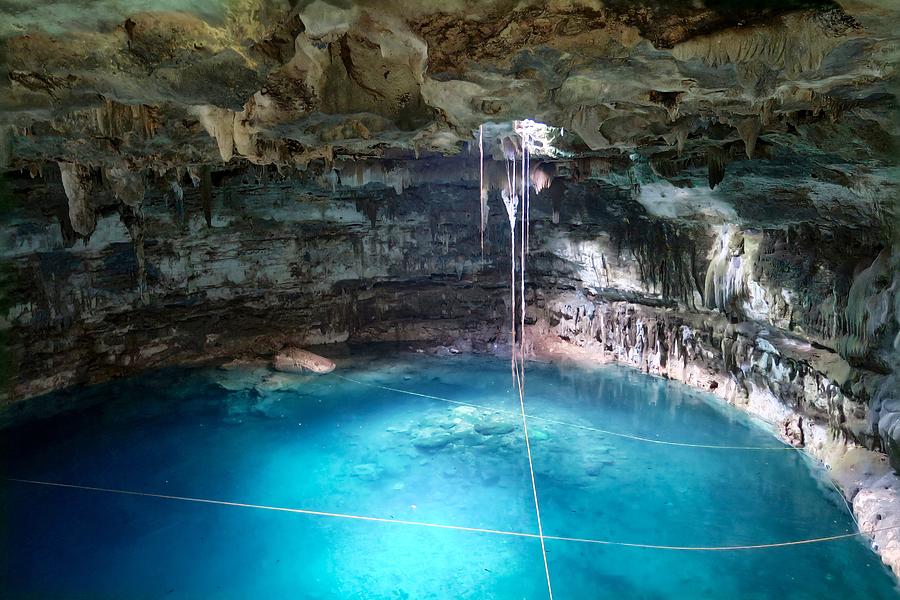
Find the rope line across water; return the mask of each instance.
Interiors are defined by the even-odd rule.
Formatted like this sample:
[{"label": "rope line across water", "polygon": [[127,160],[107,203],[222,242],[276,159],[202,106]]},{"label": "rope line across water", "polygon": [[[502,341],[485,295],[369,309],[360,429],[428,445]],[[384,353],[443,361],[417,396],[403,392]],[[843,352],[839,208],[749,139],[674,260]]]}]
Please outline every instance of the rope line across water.
[{"label": "rope line across water", "polygon": [[[661,445],[707,449],[751,451],[801,451],[802,449],[786,445],[776,447],[762,446],[736,446],[700,444],[661,440],[611,431],[593,427],[528,414],[526,418],[547,423],[590,431],[606,435]],[[447,403],[475,408],[488,411],[517,416],[514,412],[427,394],[400,389],[362,381],[334,373],[335,377],[360,385],[408,395],[441,401]]]},{"label": "rope line across water", "polygon": [[684,546],[636,543],[619,541],[536,534],[532,533],[434,523],[296,508],[263,505],[129,490],[34,480],[15,478],[8,478],[7,481],[25,484],[134,496],[216,505],[264,510],[324,517],[422,527],[509,536],[533,539],[541,539],[587,544],[660,550],[709,552],[724,551],[759,550],[827,542],[863,536],[871,536],[879,532],[900,529],[900,525],[872,529],[867,532],[858,531],[821,537],[764,544],[716,546]]},{"label": "rope line across water", "polygon": [[[721,446],[706,444],[692,444],[685,442],[674,442],[663,440],[659,440],[582,425],[531,415],[527,415],[529,419],[603,434],[653,444],[659,444],[667,446],[678,446],[686,448],[705,448],[715,450],[793,450],[815,462],[813,457],[807,454],[804,449],[786,445],[774,447],[766,446]],[[355,384],[418,397],[471,407],[503,414],[515,414],[510,411],[437,396],[362,381],[334,373],[335,376]],[[859,523],[847,499],[830,476],[825,477],[841,499],[855,525],[859,530]],[[768,544],[760,546],[736,546],[720,549],[739,549],[776,547],[780,545],[793,545],[811,543],[807,541],[798,541],[772,545]],[[594,540],[579,540],[588,543],[607,543]],[[862,533],[843,534],[844,537],[851,537]],[[560,539],[545,535],[543,539]],[[663,547],[667,549],[677,549],[673,547]],[[640,547],[651,547],[642,544]],[[832,539],[842,539],[840,536]]]}]

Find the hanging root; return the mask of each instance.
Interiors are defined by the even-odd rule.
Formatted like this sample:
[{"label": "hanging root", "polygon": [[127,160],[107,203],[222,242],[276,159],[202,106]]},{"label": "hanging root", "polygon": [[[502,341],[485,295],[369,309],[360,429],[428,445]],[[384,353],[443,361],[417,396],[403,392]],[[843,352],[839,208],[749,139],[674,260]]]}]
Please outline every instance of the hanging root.
[{"label": "hanging root", "polygon": [[484,261],[484,243],[486,219],[487,191],[484,182],[484,157],[483,134],[483,125],[479,125],[479,142],[480,164],[479,195],[480,217],[480,232],[481,254],[482,264]]}]

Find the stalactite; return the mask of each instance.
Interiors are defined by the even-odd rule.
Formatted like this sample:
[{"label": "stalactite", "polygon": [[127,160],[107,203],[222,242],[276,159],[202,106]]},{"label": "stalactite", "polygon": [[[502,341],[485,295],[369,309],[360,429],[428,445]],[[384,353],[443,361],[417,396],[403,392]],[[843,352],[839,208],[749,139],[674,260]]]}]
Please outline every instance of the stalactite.
[{"label": "stalactite", "polygon": [[336,181],[329,179],[332,173],[339,174],[340,185],[356,188],[365,186],[371,183],[376,183],[393,188],[398,195],[402,194],[405,189],[411,185],[411,175],[407,168],[393,165],[386,167],[384,163],[374,163],[363,161],[342,161],[335,165],[336,172],[332,171],[325,176],[326,180],[332,184],[333,190],[336,189]]},{"label": "stalactite", "polygon": [[212,200],[213,196],[211,174],[209,167],[203,166],[201,174],[200,192],[204,215],[208,227],[212,227]]},{"label": "stalactite", "polygon": [[108,182],[110,188],[116,198],[125,204],[134,207],[138,207],[143,201],[145,193],[145,186],[142,174],[138,172],[134,172],[123,166],[105,167],[102,171],[104,179]]},{"label": "stalactite", "polygon": [[841,326],[836,328],[843,334],[837,339],[837,346],[841,354],[846,357],[863,357],[869,350],[871,340],[876,338],[876,332],[891,319],[890,291],[895,284],[892,279],[891,249],[887,248],[881,251],[874,261],[854,278],[847,296],[846,305],[841,316]]},{"label": "stalactite", "polygon": [[549,188],[552,183],[556,173],[556,169],[554,163],[537,163],[531,173],[531,184],[537,194]]},{"label": "stalactite", "polygon": [[748,159],[752,159],[754,151],[756,146],[757,140],[761,130],[761,124],[760,119],[754,116],[743,120],[736,124],[736,129],[744,142],[746,155]]},{"label": "stalactite", "polygon": [[191,113],[196,117],[207,132],[216,142],[222,162],[228,163],[234,155],[234,127],[235,113],[229,109],[204,105],[192,107]]},{"label": "stalactite", "polygon": [[141,303],[147,305],[149,301],[146,273],[144,242],[144,222],[142,206],[145,194],[145,185],[143,175],[139,172],[134,172],[123,166],[104,168],[103,173],[104,178],[108,183],[115,197],[120,201],[119,210],[120,218],[125,225],[131,238],[134,249],[137,267],[137,286]]},{"label": "stalactite", "polygon": [[708,182],[710,189],[714,189],[724,179],[726,163],[728,162],[726,153],[718,147],[710,147],[707,152]]},{"label": "stalactite", "polygon": [[71,226],[75,232],[87,238],[93,233],[96,227],[97,219],[96,214],[90,200],[90,193],[92,186],[90,169],[73,163],[58,162],[63,187],[68,200],[68,209]]},{"label": "stalactite", "polygon": [[510,341],[511,353],[511,371],[514,384],[519,386],[519,380],[515,346],[516,328],[516,262],[515,258],[516,252],[515,238],[516,220],[519,201],[516,185],[516,150],[515,145],[509,137],[504,137],[499,141],[503,153],[506,167],[507,186],[500,192],[508,215],[510,230],[510,268],[511,278],[510,295],[511,337]]},{"label": "stalactite", "polygon": [[149,293],[146,275],[146,264],[144,244],[144,222],[143,211],[140,205],[131,205],[123,202],[119,207],[120,218],[127,229],[132,240],[137,268],[137,287],[141,304],[145,305],[149,304]]},{"label": "stalactite", "polygon": [[511,321],[511,370],[514,383],[518,384],[518,378],[516,366],[515,351],[515,324],[516,320],[515,315],[516,280],[515,269],[515,234],[518,199],[512,187],[512,181],[509,175],[509,161],[507,158],[507,169],[510,187],[501,191],[501,196],[508,215],[510,230],[510,259],[511,263],[510,267],[511,279],[510,293]]},{"label": "stalactite", "polygon": [[100,134],[112,138],[121,138],[130,133],[135,133],[143,139],[148,139],[154,136],[158,127],[157,108],[144,105],[126,105],[107,99],[101,106],[93,109],[94,118],[96,127]]},{"label": "stalactite", "polygon": [[[617,245],[620,253],[627,249],[637,262],[641,282],[650,290],[657,290],[665,299],[676,300],[681,299],[686,305],[695,306],[695,293],[701,300],[705,297],[703,284],[706,267],[703,260],[704,250],[699,249],[695,243],[696,233],[686,226],[677,226],[663,219],[641,219],[630,222],[617,223],[611,229],[611,236]],[[562,192],[557,183],[550,190],[552,203]]]}]

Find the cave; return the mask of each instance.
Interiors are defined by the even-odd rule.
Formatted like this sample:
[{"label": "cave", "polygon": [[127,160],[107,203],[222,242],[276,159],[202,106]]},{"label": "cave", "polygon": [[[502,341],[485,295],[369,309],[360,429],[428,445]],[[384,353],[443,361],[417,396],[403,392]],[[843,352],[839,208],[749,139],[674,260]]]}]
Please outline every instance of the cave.
[{"label": "cave", "polygon": [[736,598],[900,598],[900,242],[897,111],[900,4],[892,0],[806,0],[745,3],[720,0],[420,0],[262,0],[13,2],[0,3],[0,594],[5,598]]}]

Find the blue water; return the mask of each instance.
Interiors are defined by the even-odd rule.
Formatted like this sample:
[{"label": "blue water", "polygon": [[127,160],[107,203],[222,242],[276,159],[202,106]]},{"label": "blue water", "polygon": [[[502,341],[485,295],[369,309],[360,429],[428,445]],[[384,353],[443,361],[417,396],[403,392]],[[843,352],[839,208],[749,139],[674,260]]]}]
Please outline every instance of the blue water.
[{"label": "blue water", "polygon": [[[481,357],[434,358],[415,354],[382,352],[382,357],[345,360],[334,374],[322,376],[283,375],[256,368],[170,370],[71,393],[62,399],[80,409],[3,433],[4,477],[536,534],[537,530],[527,459],[508,362]],[[102,598],[547,598],[539,539],[377,522],[4,481],[0,484],[3,597]],[[768,543],[831,535],[855,530],[843,502],[823,474],[798,452],[713,450],[652,444],[544,421],[548,419],[645,437],[702,444],[781,447],[773,437],[739,413],[685,387],[619,367],[588,368],[529,364],[526,381],[530,434],[544,530],[547,535],[664,545],[716,546]],[[555,598],[897,598],[896,581],[862,540],[854,538],[826,543],[753,551],[687,552],[547,540],[547,551]],[[497,409],[477,409],[345,381],[337,373],[366,383],[394,387]]]}]

